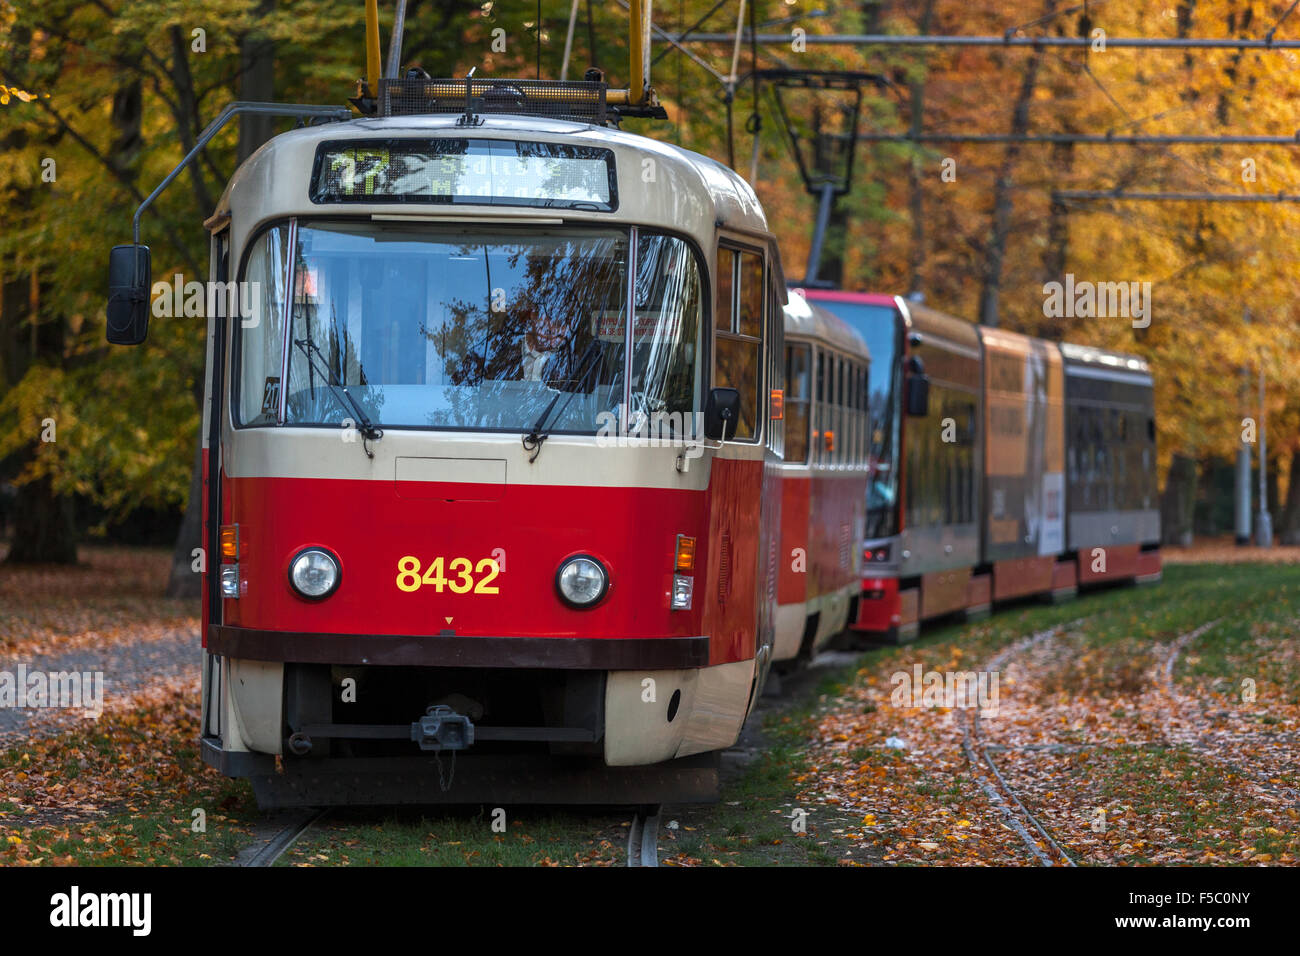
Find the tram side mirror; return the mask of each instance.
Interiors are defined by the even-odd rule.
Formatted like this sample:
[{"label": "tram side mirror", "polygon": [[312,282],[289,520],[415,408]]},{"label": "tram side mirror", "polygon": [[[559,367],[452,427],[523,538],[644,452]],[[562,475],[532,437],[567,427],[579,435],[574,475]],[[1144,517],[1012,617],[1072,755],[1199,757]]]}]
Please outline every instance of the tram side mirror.
[{"label": "tram side mirror", "polygon": [[710,390],[706,404],[704,415],[704,428],[706,438],[714,440],[724,440],[728,437],[734,437],[740,410],[740,393],[735,388],[719,387]]},{"label": "tram side mirror", "polygon": [[113,247],[110,254],[106,336],[109,343],[119,345],[140,345],[147,337],[149,310],[149,295],[151,287],[151,258],[149,246],[128,244]]},{"label": "tram side mirror", "polygon": [[923,417],[928,416],[930,383],[928,377],[924,373],[924,365],[919,357],[913,356],[908,359],[907,364],[908,375],[906,379],[905,398],[905,412],[908,416]]}]

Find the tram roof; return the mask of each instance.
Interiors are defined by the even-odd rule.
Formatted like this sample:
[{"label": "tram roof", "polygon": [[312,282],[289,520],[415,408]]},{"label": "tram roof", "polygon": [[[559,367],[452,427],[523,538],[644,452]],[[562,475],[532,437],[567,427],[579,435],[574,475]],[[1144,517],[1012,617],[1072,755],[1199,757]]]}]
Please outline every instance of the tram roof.
[{"label": "tram roof", "polygon": [[[496,114],[484,116],[482,126],[457,126],[455,115],[419,115],[356,119],[296,129],[273,137],[235,171],[221,197],[211,223],[232,214],[242,230],[270,219],[293,215],[465,216],[474,214],[516,220],[562,217],[566,221],[625,222],[678,230],[706,243],[718,228],[751,234],[761,241],[775,244],[762,208],[751,186],[735,172],[711,158],[630,132],[564,120]],[[423,137],[515,140],[597,146],[614,151],[619,201],[615,212],[494,205],[393,202],[331,204],[312,202],[309,193],[317,146],[323,142]],[[653,167],[643,166],[647,157],[656,160]],[[653,181],[646,182],[647,170],[653,170]]]},{"label": "tram roof", "polygon": [[785,306],[785,331],[787,338],[813,339],[865,360],[870,358],[866,342],[853,328],[829,310],[810,301],[800,294],[791,293]]}]

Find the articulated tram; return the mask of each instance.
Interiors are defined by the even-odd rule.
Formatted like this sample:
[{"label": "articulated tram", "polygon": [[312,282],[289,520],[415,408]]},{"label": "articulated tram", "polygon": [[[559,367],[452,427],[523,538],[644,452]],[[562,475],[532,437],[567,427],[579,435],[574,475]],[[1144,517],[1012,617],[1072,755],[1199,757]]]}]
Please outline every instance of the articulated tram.
[{"label": "articulated tram", "polygon": [[777,242],[751,187],[712,159],[617,129],[618,110],[657,110],[647,91],[608,91],[602,82],[432,80],[416,72],[371,83],[362,118],[335,108],[239,103],[224,112],[136,214],[136,241],[111,254],[108,340],[138,345],[148,332],[150,251],[138,242],[140,214],[239,110],[301,116],[312,123],[272,138],[236,170],[210,219],[210,281],[203,437],[205,566],[202,617],[202,756],[225,775],[250,778],[262,806],[446,802],[661,803],[717,799],[718,753],[736,742],[772,667],[795,668],[844,629],[905,638],[922,620],[1032,594],[1062,596],[1091,581],[1159,576],[1151,373],[1140,359],[983,329],[897,298],[813,290],[787,295]]},{"label": "articulated tram", "polygon": [[1154,582],[1161,574],[1154,410],[1151,369],[1141,358],[1089,347],[1054,343],[966,322],[900,298],[871,293],[807,290],[807,299],[834,312],[865,339],[871,352],[872,439],[862,587],[853,629],[893,640],[913,636],[920,621],[950,614],[982,615],[996,602],[1032,596],[1060,599],[1072,596],[1080,585],[1119,581]]}]

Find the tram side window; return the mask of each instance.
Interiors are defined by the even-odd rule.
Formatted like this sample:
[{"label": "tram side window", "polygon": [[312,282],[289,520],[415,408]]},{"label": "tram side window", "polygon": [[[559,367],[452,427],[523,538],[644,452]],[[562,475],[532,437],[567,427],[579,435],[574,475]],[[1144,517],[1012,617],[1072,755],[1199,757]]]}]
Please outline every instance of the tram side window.
[{"label": "tram side window", "polygon": [[816,463],[823,462],[825,455],[824,451],[825,409],[826,357],[825,352],[819,349],[817,354],[816,371],[816,391],[813,418],[812,445],[812,460]]},{"label": "tram side window", "polygon": [[854,467],[858,466],[860,451],[859,426],[860,417],[857,411],[856,400],[860,370],[856,363],[850,362],[849,367],[849,379],[846,389],[846,405],[848,420],[849,442],[849,464]]},{"label": "tram side window", "polygon": [[715,366],[714,387],[733,387],[740,392],[741,406],[734,437],[739,440],[754,440],[758,431],[758,410],[765,405],[759,401],[762,332],[764,322],[765,282],[763,257],[755,253],[720,246],[718,258],[718,293],[715,299]]},{"label": "tram side window", "polygon": [[637,327],[633,339],[632,387],[635,407],[648,413],[654,438],[690,437],[701,369],[697,365],[701,304],[699,268],[695,254],[680,239],[658,234],[641,234],[638,240],[636,302]]},{"label": "tram side window", "polygon": [[239,334],[239,358],[241,385],[239,396],[240,421],[246,425],[274,424],[278,417],[283,351],[283,316],[284,286],[288,248],[286,226],[275,226],[260,235],[249,254],[245,268],[246,288],[254,290],[254,313],[258,318],[261,335]]},{"label": "tram side window", "polygon": [[844,401],[847,380],[850,368],[849,361],[842,359],[837,359],[836,403],[835,401],[837,421],[836,439],[837,465],[842,468],[847,466],[851,448],[850,421],[848,411]]},{"label": "tram side window", "polygon": [[832,467],[835,459],[835,444],[838,437],[834,414],[835,357],[827,353],[825,361],[824,397],[821,405],[820,418],[822,430],[822,442],[820,448],[820,462],[827,467]]},{"label": "tram side window", "polygon": [[857,372],[857,378],[854,391],[854,407],[856,412],[857,456],[857,464],[861,467],[867,463],[868,417],[866,402],[867,378],[867,370],[865,366],[859,366]]},{"label": "tram side window", "polygon": [[738,291],[738,333],[760,340],[763,334],[765,290],[764,277],[764,266],[762,257],[754,253],[744,252],[740,254],[740,281]]},{"label": "tram side window", "polygon": [[810,347],[806,345],[789,345],[786,350],[785,446],[785,461],[795,463],[802,463],[808,460],[810,417],[810,374],[811,368]]},{"label": "tram side window", "polygon": [[[909,522],[916,527],[936,527],[942,525],[969,524],[975,521],[975,500],[976,474],[974,453],[975,439],[973,428],[975,405],[966,393],[934,385],[931,394],[932,407],[939,413],[918,421],[908,446],[907,491],[907,512]],[[951,417],[956,425],[957,441],[943,441],[942,420]]]},{"label": "tram side window", "polygon": [[714,316],[715,328],[721,332],[732,332],[733,306],[733,299],[735,283],[735,268],[737,256],[734,250],[721,246],[718,251],[717,266],[717,279],[715,287]]},{"label": "tram side window", "polygon": [[841,407],[842,425],[844,433],[844,442],[843,463],[846,468],[851,467],[856,455],[856,421],[852,409],[851,400],[855,371],[855,364],[849,360],[845,360],[843,368],[844,379],[841,390]]},{"label": "tram side window", "polygon": [[1119,448],[1114,461],[1114,481],[1115,491],[1112,506],[1118,509],[1127,509],[1131,507],[1131,497],[1129,493],[1127,475],[1131,450],[1126,425],[1126,416],[1123,410],[1116,409],[1112,411],[1113,421],[1113,432]]},{"label": "tram side window", "polygon": [[1101,509],[1105,511],[1113,510],[1115,506],[1114,495],[1115,484],[1114,473],[1115,438],[1109,411],[1104,408],[1096,408],[1095,413],[1097,417],[1097,478]]},{"label": "tram side window", "polygon": [[871,462],[871,368],[863,364],[862,371],[862,381],[858,388],[858,411],[862,416],[862,454],[858,457],[863,467]]},{"label": "tram side window", "polygon": [[837,462],[840,467],[846,467],[851,447],[851,441],[848,411],[844,401],[846,386],[850,365],[846,360],[840,359],[837,363],[836,410],[838,425],[836,440]]},{"label": "tram side window", "polygon": [[845,434],[845,467],[852,467],[856,460],[857,450],[856,423],[857,419],[852,406],[852,397],[856,381],[856,365],[851,361],[845,361],[845,379],[842,402]]}]

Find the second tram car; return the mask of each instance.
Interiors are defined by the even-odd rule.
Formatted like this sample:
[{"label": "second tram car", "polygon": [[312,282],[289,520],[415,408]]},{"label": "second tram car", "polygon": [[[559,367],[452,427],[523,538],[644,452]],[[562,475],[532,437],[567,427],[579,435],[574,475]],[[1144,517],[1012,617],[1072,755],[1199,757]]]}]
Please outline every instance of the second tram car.
[{"label": "second tram car", "polygon": [[805,660],[847,627],[856,608],[861,576],[861,544],[864,535],[870,428],[868,400],[869,350],[860,336],[832,313],[793,293],[785,309],[784,463],[781,467],[781,542],[773,660],[783,670]]},{"label": "second tram car", "polygon": [[872,354],[869,401],[873,412],[862,588],[853,629],[897,639],[913,635],[920,621],[957,612],[970,616],[986,613],[995,602],[1035,595],[1062,599],[1081,586],[1110,581],[1155,581],[1161,575],[1153,387],[1150,367],[1140,358],[1090,347],[1048,342],[955,319],[920,304],[885,295],[809,289],[806,298],[836,313],[865,339]]}]

